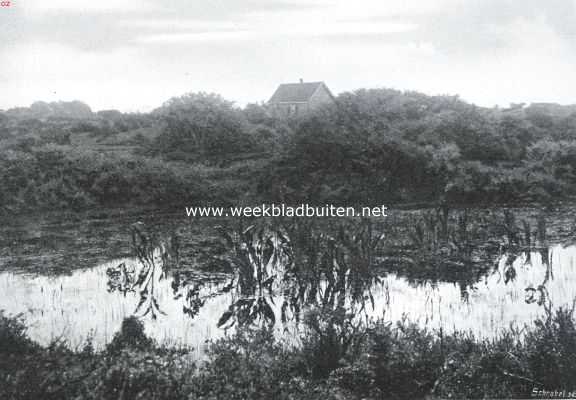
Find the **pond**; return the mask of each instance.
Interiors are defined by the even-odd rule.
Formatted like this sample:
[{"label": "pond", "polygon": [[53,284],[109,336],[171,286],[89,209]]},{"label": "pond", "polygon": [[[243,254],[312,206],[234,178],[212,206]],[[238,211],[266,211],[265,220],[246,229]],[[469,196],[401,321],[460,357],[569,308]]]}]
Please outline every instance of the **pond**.
[{"label": "pond", "polygon": [[[80,349],[89,338],[97,349],[102,349],[119,329],[123,319],[131,315],[139,316],[145,324],[146,333],[161,344],[188,347],[201,355],[209,341],[221,337],[242,324],[271,324],[284,337],[293,338],[301,325],[301,315],[313,307],[343,307],[360,319],[383,319],[395,321],[405,318],[432,329],[468,331],[479,337],[493,338],[512,326],[519,330],[553,306],[571,305],[576,295],[576,246],[558,238],[540,238],[545,244],[526,238],[515,244],[504,234],[491,252],[484,250],[482,258],[470,250],[465,253],[473,263],[457,263],[445,244],[432,251],[428,242],[425,251],[395,237],[381,239],[379,226],[369,226],[379,234],[366,231],[335,234],[321,224],[304,233],[301,229],[274,229],[264,224],[252,224],[221,241],[214,227],[223,221],[189,221],[176,216],[156,215],[149,218],[145,225],[159,233],[155,242],[143,233],[143,223],[127,228],[132,220],[103,219],[63,224],[35,224],[35,235],[30,235],[30,224],[11,226],[9,232],[28,253],[11,257],[5,254],[0,275],[0,309],[9,314],[21,314],[27,323],[29,336],[43,345],[60,339],[73,348]],[[175,247],[166,234],[170,229],[180,232],[179,253],[168,260]],[[383,224],[414,224],[414,212],[406,212],[406,219],[379,222]],[[131,245],[129,237],[141,231],[143,236]],[[563,226],[565,222],[549,221],[547,226]],[[403,235],[396,227],[387,234]],[[537,236],[534,221],[528,231]],[[446,275],[450,268],[459,270]],[[424,252],[428,255],[414,262]],[[53,239],[56,231],[61,239]]]}]

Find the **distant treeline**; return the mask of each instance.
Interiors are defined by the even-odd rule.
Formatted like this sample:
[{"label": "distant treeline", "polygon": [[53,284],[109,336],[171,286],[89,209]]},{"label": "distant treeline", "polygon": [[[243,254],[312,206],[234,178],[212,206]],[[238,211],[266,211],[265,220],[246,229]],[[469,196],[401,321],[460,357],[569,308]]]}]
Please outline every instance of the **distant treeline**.
[{"label": "distant treeline", "polygon": [[153,206],[199,203],[274,202],[361,205],[401,202],[497,203],[522,202],[539,202],[570,197],[576,193],[576,107],[551,104],[514,105],[509,108],[482,108],[467,103],[454,96],[435,96],[385,89],[362,90],[338,95],[336,103],[299,118],[281,119],[271,117],[263,105],[251,104],[241,109],[218,95],[197,93],[171,99],[149,114],[127,114],[112,110],[95,113],[84,103],[34,103],[31,107],[0,111],[0,211],[18,212],[26,209],[108,207],[132,205]]}]

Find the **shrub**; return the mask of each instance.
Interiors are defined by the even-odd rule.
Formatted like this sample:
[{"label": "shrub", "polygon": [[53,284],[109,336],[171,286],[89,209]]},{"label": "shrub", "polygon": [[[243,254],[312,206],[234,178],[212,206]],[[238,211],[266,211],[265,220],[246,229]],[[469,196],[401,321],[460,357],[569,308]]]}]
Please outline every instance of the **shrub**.
[{"label": "shrub", "polygon": [[208,355],[208,363],[199,372],[199,376],[194,379],[194,388],[195,398],[202,399],[214,399],[219,398],[232,399],[287,399],[286,392],[297,391],[303,384],[297,377],[299,373],[291,354],[274,339],[273,331],[269,329],[255,329],[245,328],[238,331],[231,337],[217,341],[210,348]]},{"label": "shrub", "polygon": [[26,333],[27,329],[21,316],[22,315],[12,316],[6,316],[2,310],[0,310],[0,353],[10,353],[14,354],[23,353],[28,353],[38,348],[28,337]]},{"label": "shrub", "polygon": [[544,320],[540,319],[535,322],[535,329],[528,333],[526,339],[526,349],[528,356],[529,367],[536,381],[541,382],[544,387],[552,390],[556,389],[572,390],[576,389],[576,347],[576,328],[573,313],[574,309],[570,310],[560,307],[555,313]]},{"label": "shrub", "polygon": [[137,156],[106,154],[89,151],[72,150],[69,146],[50,145],[32,148],[31,152],[10,151],[0,154],[0,187],[8,188],[0,194],[0,205],[7,211],[39,210],[48,208],[82,210],[92,206],[114,207],[134,205],[152,206],[182,204],[192,201],[198,202],[208,198],[208,184],[198,169],[164,162],[160,160]]},{"label": "shrub", "polygon": [[184,358],[177,354],[159,354],[154,350],[142,351],[132,348],[122,350],[100,366],[92,376],[86,391],[88,399],[99,399],[114,400],[118,399],[133,400],[143,399],[174,400],[186,398],[186,383],[194,373],[193,364],[186,362]]},{"label": "shrub", "polygon": [[426,330],[420,328],[416,325],[405,321],[401,321],[395,326],[380,321],[371,332],[368,350],[370,368],[373,372],[374,386],[383,393],[391,393],[393,398],[421,398],[431,392],[439,375],[443,360],[443,355],[439,338]]},{"label": "shrub", "polygon": [[304,318],[305,330],[302,336],[302,357],[308,370],[314,379],[326,378],[336,369],[352,363],[363,343],[366,331],[363,326],[354,320],[354,315],[343,308],[322,311],[316,309],[308,311]]},{"label": "shrub", "polygon": [[116,333],[111,341],[106,348],[108,352],[113,354],[119,352],[123,349],[127,349],[148,350],[152,348],[154,343],[152,339],[149,338],[145,335],[143,323],[135,316],[130,316],[123,320],[120,331]]}]

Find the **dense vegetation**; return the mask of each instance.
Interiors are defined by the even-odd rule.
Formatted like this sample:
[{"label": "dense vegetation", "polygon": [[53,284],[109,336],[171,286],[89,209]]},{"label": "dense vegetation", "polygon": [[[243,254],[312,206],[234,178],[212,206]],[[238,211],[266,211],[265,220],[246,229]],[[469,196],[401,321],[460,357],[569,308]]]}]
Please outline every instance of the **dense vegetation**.
[{"label": "dense vegetation", "polygon": [[304,321],[306,327],[301,335],[302,347],[294,347],[278,341],[269,329],[245,329],[212,344],[205,362],[193,364],[186,349],[170,349],[158,347],[145,334],[141,323],[134,317],[125,319],[121,329],[103,352],[94,352],[90,342],[77,351],[71,351],[57,341],[47,348],[37,346],[27,338],[25,327],[19,319],[0,314],[0,397],[7,399],[194,399],[369,399],[459,398],[528,398],[533,390],[576,390],[576,328],[572,310],[559,309],[528,328],[522,341],[519,332],[509,331],[494,341],[478,340],[467,334],[455,333],[450,335],[425,330],[403,320],[394,325],[383,321],[376,321],[365,327],[353,326],[350,316],[343,310],[328,314],[310,311]]},{"label": "dense vegetation", "polygon": [[[574,232],[557,231],[546,222],[545,213],[516,213],[510,210],[452,210],[444,205],[435,209],[400,213],[385,221],[357,220],[320,221],[313,219],[234,220],[218,226],[225,246],[214,246],[213,260],[227,261],[221,268],[230,270],[222,290],[234,294],[229,308],[221,316],[217,325],[231,329],[228,336],[211,344],[204,360],[196,360],[193,350],[160,346],[146,335],[141,320],[129,316],[104,350],[96,351],[89,337],[82,348],[72,349],[62,339],[43,347],[29,339],[23,319],[0,312],[0,398],[15,399],[334,399],[495,398],[528,398],[534,390],[575,390],[576,358],[575,303],[554,308],[547,298],[547,279],[525,289],[532,297],[525,301],[542,307],[543,316],[524,328],[512,326],[493,340],[476,338],[470,333],[427,329],[408,320],[364,319],[358,306],[369,302],[371,282],[388,272],[403,271],[408,278],[461,283],[463,288],[471,287],[506,253],[508,260],[502,275],[506,282],[515,280],[514,260],[538,250],[551,276],[552,266],[546,263],[551,240],[574,239]],[[131,226],[133,251],[143,268],[116,275],[114,265],[107,268],[108,289],[140,296],[136,312],[144,318],[153,318],[163,305],[155,296],[153,277],[169,274],[175,278],[170,285],[174,295],[187,298],[182,311],[193,319],[204,300],[198,293],[194,275],[187,277],[187,268],[212,270],[218,267],[211,262],[190,263],[192,249],[187,241],[166,236],[140,222]],[[287,320],[296,321],[299,325],[291,341],[285,341],[273,329]],[[282,292],[282,317],[268,311],[275,292]],[[163,248],[162,263],[154,260],[156,249]],[[203,240],[198,247],[207,248],[212,240]],[[215,288],[208,296],[218,295]]]},{"label": "dense vegetation", "polygon": [[12,109],[0,113],[0,204],[2,212],[19,212],[31,209],[85,209],[90,207],[153,206],[184,204],[271,201],[356,204],[402,202],[498,203],[544,201],[573,195],[576,190],[576,107],[548,104],[518,105],[505,109],[476,107],[451,96],[434,96],[384,89],[372,89],[340,94],[335,104],[298,119],[277,119],[269,117],[264,106],[253,104],[240,109],[216,94],[191,94],[169,100],[163,106],[148,114],[123,114],[113,110],[94,113],[83,103],[35,103],[29,108]]},{"label": "dense vegetation", "polygon": [[[21,318],[0,313],[0,397],[13,399],[246,399],[340,399],[423,398],[427,396],[466,398],[529,396],[533,389],[575,390],[576,342],[574,308],[548,308],[542,287],[527,289],[547,314],[521,332],[511,328],[494,340],[480,340],[468,334],[426,330],[405,320],[394,324],[381,319],[360,324],[343,306],[341,292],[348,290],[352,300],[364,299],[362,288],[377,278],[374,256],[383,247],[378,268],[403,274],[413,281],[435,279],[461,283],[463,290],[500,257],[503,247],[516,255],[537,248],[547,255],[545,217],[539,216],[518,225],[509,211],[494,218],[472,216],[467,210],[450,214],[449,204],[539,202],[570,197],[576,193],[576,107],[545,104],[488,109],[470,105],[455,97],[376,89],[340,94],[336,103],[301,118],[277,119],[269,116],[264,106],[252,104],[240,109],[219,96],[199,93],[174,98],[149,114],[125,114],[112,110],[94,113],[84,103],[34,103],[31,107],[0,111],[0,214],[53,210],[125,207],[175,207],[183,205],[273,202],[363,205],[397,202],[439,203],[439,208],[411,217],[409,224],[395,224],[383,239],[367,221],[357,229],[352,225],[340,225],[334,234],[315,230],[310,220],[275,231],[260,227],[239,230],[227,238],[235,253],[219,261],[232,270],[238,299],[222,317],[219,325],[244,325],[234,334],[211,345],[205,362],[193,362],[189,350],[160,347],[147,337],[138,318],[128,318],[104,351],[95,351],[89,339],[83,349],[71,349],[59,341],[43,348],[29,339]],[[266,256],[283,260],[285,296],[297,299],[285,307],[300,319],[299,346],[281,342],[270,330],[274,317],[265,297],[276,282]],[[148,268],[157,243],[142,236],[139,258]],[[265,243],[281,243],[279,231],[295,239],[295,250],[269,249]],[[327,301],[318,302],[318,284],[327,281]],[[512,280],[516,274],[511,257],[503,279]],[[184,274],[173,290],[189,290]],[[146,298],[153,299],[152,289],[143,288]],[[251,324],[263,314],[265,324]],[[246,298],[259,299],[244,308]]]}]

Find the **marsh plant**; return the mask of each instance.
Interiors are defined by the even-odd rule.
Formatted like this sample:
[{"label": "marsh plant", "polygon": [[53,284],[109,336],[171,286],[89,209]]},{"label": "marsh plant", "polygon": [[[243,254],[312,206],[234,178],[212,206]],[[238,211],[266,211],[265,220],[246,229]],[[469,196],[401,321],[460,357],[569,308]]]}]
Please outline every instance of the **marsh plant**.
[{"label": "marsh plant", "polygon": [[179,240],[177,234],[172,234],[167,241],[154,232],[147,230],[143,223],[139,222],[132,225],[130,229],[132,250],[137,262],[129,264],[122,262],[115,267],[111,267],[106,271],[108,278],[108,291],[117,291],[125,295],[129,293],[137,293],[140,298],[134,313],[143,316],[149,315],[154,319],[163,313],[156,297],[155,287],[159,281],[166,279],[170,270],[179,264]]},{"label": "marsh plant", "polygon": [[285,268],[292,263],[292,248],[289,237],[281,229],[273,229],[264,224],[258,224],[239,229],[231,233],[224,229],[220,229],[232,249],[232,263],[235,274],[225,290],[234,290],[233,302],[219,320],[218,325],[229,327],[235,323],[242,325],[252,324],[258,320],[270,325],[274,325],[276,320],[274,311],[272,307],[280,285],[285,278],[286,273]]},{"label": "marsh plant", "polygon": [[[382,237],[376,234],[371,221],[367,220],[343,222],[329,230],[319,228],[314,220],[293,219],[282,223],[261,228],[270,233],[264,242],[261,234],[249,238],[238,236],[241,240],[240,245],[235,246],[238,262],[238,271],[246,271],[247,261],[251,260],[249,270],[259,271],[260,257],[246,257],[246,249],[267,249],[268,259],[273,261],[274,273],[269,273],[267,280],[263,280],[262,285],[277,281],[276,292],[269,290],[263,293],[272,300],[280,298],[280,317],[283,323],[290,320],[299,321],[304,307],[318,306],[328,310],[335,310],[346,306],[352,309],[363,308],[368,300],[374,303],[370,290],[377,277],[373,270],[376,251]],[[259,279],[259,274],[251,274]]]},{"label": "marsh plant", "polygon": [[[539,215],[535,232],[527,219],[519,226],[512,211],[506,211],[503,218],[479,216],[467,210],[454,210],[443,206],[436,209],[423,211],[409,217],[407,227],[408,246],[397,248],[398,236],[391,234],[386,224],[369,219],[346,219],[325,221],[309,218],[242,220],[215,228],[225,248],[218,257],[228,265],[231,272],[211,279],[202,274],[179,267],[180,237],[174,234],[163,237],[140,223],[131,226],[132,249],[138,263],[123,262],[107,271],[109,290],[126,294],[131,292],[141,297],[134,314],[156,318],[163,313],[156,295],[156,286],[169,276],[174,298],[183,300],[182,312],[194,319],[209,299],[223,295],[230,296],[230,304],[216,325],[224,329],[253,324],[274,326],[278,321],[299,323],[306,309],[320,306],[323,310],[332,311],[345,307],[360,316],[367,307],[375,308],[375,300],[371,290],[382,284],[387,271],[401,270],[406,276],[429,281],[444,280],[458,282],[465,299],[478,278],[496,268],[498,259],[505,257],[504,269],[500,272],[506,284],[516,279],[516,260],[524,254],[528,264],[534,250],[538,249],[547,268],[547,277],[552,275],[552,267],[548,262],[545,219]],[[545,280],[526,288],[526,302],[544,305],[547,297]]]},{"label": "marsh plant", "polygon": [[[318,225],[316,221],[307,219],[293,219],[279,222],[261,220],[249,224],[241,220],[236,227],[217,226],[228,247],[227,260],[233,272],[205,292],[207,282],[182,271],[174,271],[172,285],[175,297],[185,297],[184,312],[193,318],[209,298],[226,294],[231,296],[231,304],[221,316],[217,325],[225,329],[235,326],[256,325],[274,326],[278,319],[284,324],[290,321],[299,323],[306,308],[320,306],[328,311],[348,307],[360,313],[368,304],[374,307],[374,299],[371,293],[372,286],[381,281],[375,270],[375,264],[384,236],[377,231],[370,220],[340,222],[329,229]],[[147,257],[143,257],[143,265],[153,265]]]},{"label": "marsh plant", "polygon": [[[126,262],[108,270],[109,290],[140,296],[135,316],[126,318],[108,346],[99,351],[89,346],[75,351],[57,343],[45,348],[30,341],[22,318],[0,315],[0,397],[10,399],[214,399],[218,398],[235,399],[375,399],[527,397],[534,388],[574,390],[576,351],[575,307],[554,308],[546,290],[554,275],[546,237],[546,221],[505,217],[497,224],[484,222],[465,210],[444,212],[434,210],[422,217],[421,247],[405,249],[407,254],[442,255],[444,246],[455,246],[447,256],[477,258],[479,238],[491,238],[502,255],[510,255],[504,262],[504,283],[509,284],[516,280],[512,267],[525,250],[541,256],[545,270],[543,280],[526,289],[526,302],[542,308],[543,316],[524,327],[502,329],[500,335],[490,339],[475,338],[471,333],[428,329],[405,318],[396,321],[369,317],[362,311],[374,306],[371,291],[387,271],[381,261],[394,250],[386,227],[369,220],[338,220],[323,225],[312,219],[241,221],[237,225],[219,228],[232,272],[210,283],[197,271],[185,271],[178,262],[178,239],[159,237],[139,223],[130,230],[136,263]],[[170,282],[174,295],[184,299],[183,312],[193,318],[211,296],[229,295],[230,305],[219,318],[220,328],[232,328],[225,337],[210,344],[203,363],[194,365],[187,350],[161,347],[145,334],[143,319],[161,315],[155,284]],[[292,342],[275,333],[279,324],[298,323]]]}]

